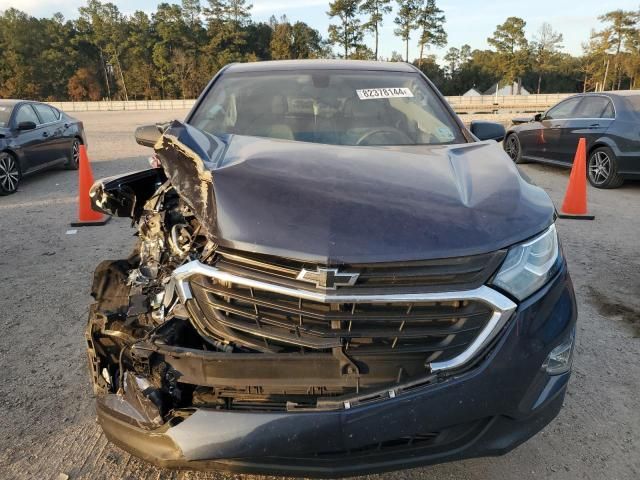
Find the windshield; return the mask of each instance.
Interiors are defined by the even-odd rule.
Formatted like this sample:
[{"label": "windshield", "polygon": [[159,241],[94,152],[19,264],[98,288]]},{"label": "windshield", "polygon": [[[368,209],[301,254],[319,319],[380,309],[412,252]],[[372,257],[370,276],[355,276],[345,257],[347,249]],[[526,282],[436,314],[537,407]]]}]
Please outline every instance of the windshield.
[{"label": "windshield", "polygon": [[0,105],[0,128],[3,128],[8,127],[9,122],[13,107],[12,106],[4,105]]},{"label": "windshield", "polygon": [[465,141],[460,128],[425,81],[419,74],[398,72],[326,70],[320,71],[223,74],[214,85],[195,112],[189,123],[206,132],[214,134],[235,134],[339,145],[414,145],[460,143]]}]

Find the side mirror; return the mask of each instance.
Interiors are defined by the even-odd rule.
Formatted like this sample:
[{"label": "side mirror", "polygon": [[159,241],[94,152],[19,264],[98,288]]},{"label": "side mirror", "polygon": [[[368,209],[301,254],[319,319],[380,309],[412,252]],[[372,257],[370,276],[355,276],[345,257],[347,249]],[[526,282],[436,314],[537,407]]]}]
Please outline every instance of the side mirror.
[{"label": "side mirror", "polygon": [[494,122],[480,121],[472,121],[470,127],[471,132],[480,140],[494,140],[498,142],[502,141],[505,137],[506,131],[503,125]]},{"label": "side mirror", "polygon": [[541,113],[537,113],[536,115],[535,113],[534,120],[536,122],[540,122],[542,120],[543,116],[543,114]]},{"label": "side mirror", "polygon": [[17,130],[19,131],[23,131],[32,130],[36,128],[36,123],[32,121],[23,121],[25,122],[20,122],[17,126]]},{"label": "side mirror", "polygon": [[136,142],[140,145],[148,147],[154,147],[158,140],[162,134],[162,129],[157,125],[145,125],[137,128],[135,132],[135,136]]}]

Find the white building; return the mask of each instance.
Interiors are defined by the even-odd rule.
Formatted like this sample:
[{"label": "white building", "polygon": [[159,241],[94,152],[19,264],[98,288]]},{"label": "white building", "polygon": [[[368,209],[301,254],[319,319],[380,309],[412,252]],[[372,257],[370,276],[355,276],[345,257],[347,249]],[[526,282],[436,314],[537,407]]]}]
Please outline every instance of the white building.
[{"label": "white building", "polygon": [[471,96],[480,96],[482,95],[479,91],[474,88],[471,88],[463,94],[461,95],[466,97]]},{"label": "white building", "polygon": [[[528,95],[532,94],[522,85],[519,86],[517,82],[513,82],[513,84],[509,85],[499,86],[499,84],[494,85],[483,93],[483,95],[495,95],[499,96],[520,95]],[[497,88],[497,94],[495,93]]]}]

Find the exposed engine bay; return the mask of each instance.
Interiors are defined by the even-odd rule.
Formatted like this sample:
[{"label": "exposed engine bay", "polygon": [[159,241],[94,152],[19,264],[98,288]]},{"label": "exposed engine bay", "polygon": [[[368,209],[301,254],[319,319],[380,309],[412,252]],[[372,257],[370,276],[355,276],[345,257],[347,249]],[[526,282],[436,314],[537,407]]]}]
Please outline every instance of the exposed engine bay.
[{"label": "exposed engine bay", "polygon": [[[130,258],[100,263],[95,273],[87,338],[90,367],[96,394],[106,407],[142,428],[153,429],[167,422],[177,422],[193,408],[256,411],[334,410],[398,395],[403,391],[446,379],[450,375],[472,367],[481,357],[470,360],[470,355],[489,347],[511,312],[479,296],[484,283],[504,258],[504,250],[447,261],[323,263],[221,246],[216,229],[210,228],[219,220],[212,171],[217,157],[228,148],[218,137],[197,138],[201,133],[175,121],[154,146],[161,167],[96,182],[91,193],[94,209],[115,215],[131,217],[138,236]],[[438,289],[453,290],[453,294],[442,294]]]}]

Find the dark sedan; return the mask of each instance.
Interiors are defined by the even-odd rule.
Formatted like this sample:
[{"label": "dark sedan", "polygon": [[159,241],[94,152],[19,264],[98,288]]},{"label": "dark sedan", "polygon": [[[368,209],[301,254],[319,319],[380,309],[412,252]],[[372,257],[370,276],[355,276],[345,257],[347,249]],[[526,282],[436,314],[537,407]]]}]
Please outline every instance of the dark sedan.
[{"label": "dark sedan", "polygon": [[0,195],[6,195],[16,192],[22,177],[55,166],[62,166],[68,169],[77,169],[79,162],[79,145],[87,143],[82,123],[51,106],[42,103],[18,100],[0,100]]},{"label": "dark sedan", "polygon": [[543,114],[537,114],[531,122],[513,126],[508,132],[504,144],[505,150],[516,163],[532,161],[571,167],[579,138],[584,136],[587,140],[588,162],[588,178],[591,184],[598,188],[617,188],[627,179],[640,179],[640,91],[617,91],[575,95],[563,100]]}]

